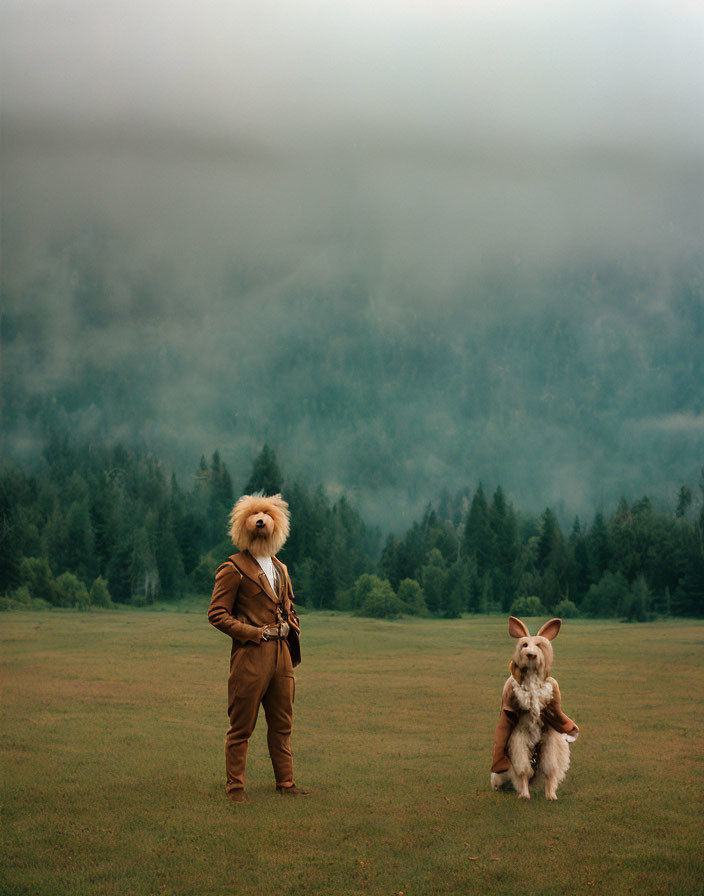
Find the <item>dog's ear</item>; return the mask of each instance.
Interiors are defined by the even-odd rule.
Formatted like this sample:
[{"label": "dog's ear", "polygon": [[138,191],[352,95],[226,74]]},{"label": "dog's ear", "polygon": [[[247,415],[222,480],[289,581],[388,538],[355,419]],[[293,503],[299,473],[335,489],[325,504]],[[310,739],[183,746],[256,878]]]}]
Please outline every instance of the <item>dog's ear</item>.
[{"label": "dog's ear", "polygon": [[511,637],[517,639],[530,636],[528,629],[522,621],[515,617],[511,616],[509,619],[509,633]]},{"label": "dog's ear", "polygon": [[562,623],[561,619],[557,618],[553,618],[544,624],[540,629],[537,634],[551,641],[556,637],[560,630]]},{"label": "dog's ear", "polygon": [[516,664],[513,660],[511,660],[509,666],[511,676],[520,684],[522,679],[522,673],[520,668]]}]

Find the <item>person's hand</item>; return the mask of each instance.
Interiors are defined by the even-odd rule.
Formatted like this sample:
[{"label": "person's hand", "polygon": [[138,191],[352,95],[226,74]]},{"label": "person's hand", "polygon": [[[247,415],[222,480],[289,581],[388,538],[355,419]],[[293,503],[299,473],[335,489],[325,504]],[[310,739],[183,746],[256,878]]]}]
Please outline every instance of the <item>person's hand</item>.
[{"label": "person's hand", "polygon": [[262,640],[266,641],[272,638],[278,638],[276,637],[287,638],[289,631],[289,624],[285,622],[280,624],[264,626],[262,630]]}]

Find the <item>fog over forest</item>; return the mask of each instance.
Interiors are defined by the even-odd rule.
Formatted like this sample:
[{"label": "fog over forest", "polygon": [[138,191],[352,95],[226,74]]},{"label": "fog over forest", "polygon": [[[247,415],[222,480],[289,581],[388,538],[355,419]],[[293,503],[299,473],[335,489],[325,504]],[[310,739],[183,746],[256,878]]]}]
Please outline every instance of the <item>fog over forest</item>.
[{"label": "fog over forest", "polygon": [[704,11],[689,2],[466,3],[387,0],[342,6],[308,2],[206,3],[4,0],[2,7],[3,153],[2,453],[31,463],[47,425],[65,426],[79,438],[145,443],[183,475],[194,473],[200,456],[218,449],[241,489],[259,450],[268,441],[286,474],[349,496],[372,522],[402,527],[442,491],[497,483],[520,508],[539,510],[550,503],[564,519],[645,494],[673,506],[681,483],[696,486],[704,451]]}]

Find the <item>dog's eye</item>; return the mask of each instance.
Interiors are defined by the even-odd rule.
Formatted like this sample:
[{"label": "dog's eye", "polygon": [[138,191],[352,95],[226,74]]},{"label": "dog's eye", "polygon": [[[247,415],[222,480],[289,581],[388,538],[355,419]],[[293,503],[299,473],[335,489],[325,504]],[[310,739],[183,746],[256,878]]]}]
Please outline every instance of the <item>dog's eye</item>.
[{"label": "dog's eye", "polygon": [[522,645],[522,647],[526,647],[528,646],[528,642],[524,642]]}]

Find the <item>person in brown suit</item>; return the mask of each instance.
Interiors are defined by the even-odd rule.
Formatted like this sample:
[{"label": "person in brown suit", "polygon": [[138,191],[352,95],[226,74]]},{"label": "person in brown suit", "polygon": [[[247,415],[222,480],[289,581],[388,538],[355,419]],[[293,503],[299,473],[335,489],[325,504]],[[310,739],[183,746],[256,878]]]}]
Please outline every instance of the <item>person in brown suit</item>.
[{"label": "person in brown suit", "polygon": [[255,727],[260,705],[264,707],[267,726],[267,741],[278,793],[297,796],[306,794],[294,783],[292,755],[290,745],[295,687],[293,669],[300,661],[300,626],[293,602],[294,596],[287,568],[275,555],[283,545],[289,533],[289,507],[281,496],[247,495],[239,499],[232,511],[230,533],[239,553],[233,555],[218,568],[208,614],[209,622],[232,638],[228,687],[228,712],[230,723],[225,743],[227,797],[234,802],[247,802],[245,787],[245,770],[248,741]]}]

